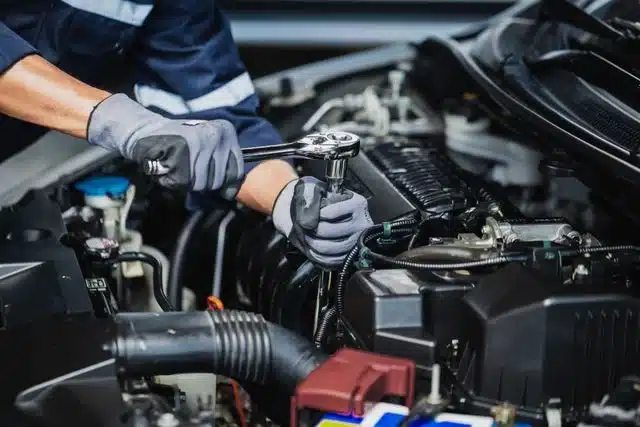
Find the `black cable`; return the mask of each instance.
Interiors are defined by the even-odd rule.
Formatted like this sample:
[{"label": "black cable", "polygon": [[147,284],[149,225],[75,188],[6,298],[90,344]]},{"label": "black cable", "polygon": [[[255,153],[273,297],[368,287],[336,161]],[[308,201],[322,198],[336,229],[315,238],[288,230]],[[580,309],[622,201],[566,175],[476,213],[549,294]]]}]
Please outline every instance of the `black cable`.
[{"label": "black cable", "polygon": [[[531,255],[505,255],[478,261],[474,261],[454,263],[418,263],[398,260],[372,251],[365,246],[364,233],[360,237],[359,242],[359,246],[366,249],[365,257],[369,257],[374,260],[401,268],[417,270],[456,270],[476,268],[491,266],[515,262],[523,262],[530,259]],[[585,254],[608,252],[635,251],[640,251],[640,247],[629,245],[616,245],[612,246],[593,247],[559,251],[560,255],[565,256],[575,256]]]},{"label": "black cable", "polygon": [[[318,321],[318,326],[314,335],[314,341],[318,347],[324,342],[325,336],[334,320],[342,317],[344,310],[344,297],[346,282],[346,278],[352,265],[359,253],[361,247],[358,243],[351,250],[346,257],[339,273],[336,288],[335,301],[335,305],[323,313],[322,318]],[[408,233],[414,230],[410,228],[404,228],[398,229],[393,227],[404,227],[417,224],[419,220],[411,217],[407,219],[402,219],[383,225],[374,226],[368,229],[364,230],[360,237],[365,236],[363,240],[365,244],[374,239],[385,236],[387,233],[398,234]],[[378,233],[370,234],[372,231],[382,229]],[[388,231],[384,229],[388,226]]]},{"label": "black cable", "polygon": [[187,220],[180,232],[172,255],[169,282],[167,287],[169,300],[174,308],[178,311],[182,311],[183,279],[188,249],[192,240],[194,234],[205,217],[205,210],[197,210]]},{"label": "black cable", "polygon": [[[349,270],[361,248],[366,246],[368,242],[379,237],[383,237],[388,232],[394,234],[402,234],[413,230],[404,228],[398,229],[398,227],[405,227],[412,226],[418,223],[417,218],[411,218],[407,219],[403,219],[392,222],[387,225],[377,225],[363,231],[359,239],[359,243],[353,247],[345,259],[340,272],[338,276],[338,280],[336,288],[336,304],[338,312],[338,316],[341,317],[344,311],[344,291],[346,280]],[[377,233],[371,234],[374,230],[382,230]],[[388,226],[388,230],[384,229]]]},{"label": "black cable", "polygon": [[324,312],[322,317],[318,323],[318,326],[314,338],[314,343],[317,348],[321,348],[325,338],[331,325],[336,319],[337,315],[337,311],[336,306],[332,306],[325,312]]},{"label": "black cable", "polygon": [[[349,269],[355,260],[355,257],[359,255],[361,248],[366,246],[369,242],[385,236],[386,232],[384,231],[379,231],[369,235],[371,229],[365,231],[361,237],[364,246],[356,245],[348,255],[338,276],[338,281],[336,287],[336,304],[339,317],[341,317],[344,311],[344,295],[346,284],[346,280],[349,270]],[[392,228],[392,235],[411,233],[413,229],[406,227],[404,228]],[[398,226],[409,225],[406,223],[401,224],[397,224]]]},{"label": "black cable", "polygon": [[576,248],[578,249],[563,250],[559,251],[562,256],[575,256],[579,255],[606,252],[622,252],[627,251],[640,252],[640,247],[633,245],[612,245],[610,246],[590,247]]},{"label": "black cable", "polygon": [[[334,320],[342,318],[344,313],[344,297],[346,286],[346,279],[351,265],[355,261],[355,257],[359,254],[359,246],[355,246],[348,255],[339,274],[336,289],[336,296],[335,305],[324,313],[318,324],[319,325],[314,336],[314,341],[318,347],[323,343],[330,326]],[[372,240],[374,240],[384,236],[386,233],[382,231],[367,236],[364,240],[365,244]],[[403,228],[399,229],[395,229],[393,234],[405,234],[414,231],[410,228]]]},{"label": "black cable", "polygon": [[162,267],[157,259],[145,253],[137,252],[126,252],[121,254],[114,260],[109,263],[136,262],[141,262],[150,265],[152,268],[152,285],[155,299],[161,308],[165,311],[175,311],[169,300],[164,292],[162,280]]}]

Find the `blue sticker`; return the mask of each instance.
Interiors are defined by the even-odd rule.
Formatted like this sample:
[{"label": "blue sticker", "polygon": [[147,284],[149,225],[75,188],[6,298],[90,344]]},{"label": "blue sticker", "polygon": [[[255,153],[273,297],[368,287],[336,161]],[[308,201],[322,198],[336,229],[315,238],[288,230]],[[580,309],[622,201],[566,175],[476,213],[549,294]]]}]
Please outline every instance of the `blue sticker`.
[{"label": "blue sticker", "polygon": [[400,414],[394,413],[386,413],[376,422],[376,427],[398,427],[405,417],[405,416]]}]

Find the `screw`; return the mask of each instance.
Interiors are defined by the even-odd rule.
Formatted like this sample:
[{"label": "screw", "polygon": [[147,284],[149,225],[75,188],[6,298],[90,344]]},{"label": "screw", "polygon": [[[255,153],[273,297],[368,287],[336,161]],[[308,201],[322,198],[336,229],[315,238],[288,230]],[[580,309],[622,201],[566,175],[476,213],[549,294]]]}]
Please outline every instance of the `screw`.
[{"label": "screw", "polygon": [[439,389],[440,385],[440,365],[435,363],[432,367],[431,378],[431,386],[430,393],[427,399],[429,404],[436,405],[442,402],[442,400]]},{"label": "screw", "polygon": [[393,70],[389,72],[388,78],[391,89],[392,94],[391,95],[392,99],[397,100],[400,95],[401,88],[403,83],[405,79],[405,72],[400,70]]}]

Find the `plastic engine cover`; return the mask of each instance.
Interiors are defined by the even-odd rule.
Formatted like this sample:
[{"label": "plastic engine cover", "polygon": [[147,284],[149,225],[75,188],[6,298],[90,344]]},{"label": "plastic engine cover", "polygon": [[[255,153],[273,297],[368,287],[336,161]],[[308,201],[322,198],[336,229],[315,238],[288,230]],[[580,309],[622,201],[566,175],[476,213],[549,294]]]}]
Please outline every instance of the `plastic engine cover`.
[{"label": "plastic engine cover", "polygon": [[561,398],[563,410],[576,415],[584,413],[591,402],[597,401],[617,384],[621,377],[637,373],[640,368],[640,328],[640,300],[627,295],[610,293],[605,286],[572,288],[563,287],[553,278],[533,269],[516,264],[511,264],[480,281],[475,289],[467,293],[463,298],[467,318],[462,341],[467,343],[459,369],[459,376],[477,395],[497,401],[506,401],[536,411],[551,398]]}]

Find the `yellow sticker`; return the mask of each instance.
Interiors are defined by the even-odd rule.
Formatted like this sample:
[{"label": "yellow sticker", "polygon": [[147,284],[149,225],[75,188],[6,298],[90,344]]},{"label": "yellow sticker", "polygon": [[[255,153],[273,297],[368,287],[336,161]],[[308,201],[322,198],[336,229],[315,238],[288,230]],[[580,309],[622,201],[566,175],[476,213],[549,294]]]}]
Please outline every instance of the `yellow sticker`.
[{"label": "yellow sticker", "polygon": [[322,420],[315,426],[318,427],[351,427],[359,425],[356,423],[351,423],[343,421],[327,419],[326,420]]}]

